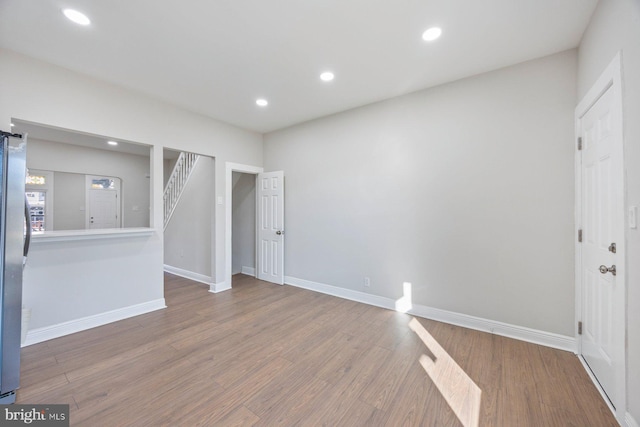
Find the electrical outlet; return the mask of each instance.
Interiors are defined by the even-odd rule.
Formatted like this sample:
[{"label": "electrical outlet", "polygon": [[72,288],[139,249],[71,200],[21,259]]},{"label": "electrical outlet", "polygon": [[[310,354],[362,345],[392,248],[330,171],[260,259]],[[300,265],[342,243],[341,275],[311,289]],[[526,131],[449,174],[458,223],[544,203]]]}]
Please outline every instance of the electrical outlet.
[{"label": "electrical outlet", "polygon": [[364,286],[366,287],[370,287],[370,279],[369,277],[365,277],[364,280]]}]

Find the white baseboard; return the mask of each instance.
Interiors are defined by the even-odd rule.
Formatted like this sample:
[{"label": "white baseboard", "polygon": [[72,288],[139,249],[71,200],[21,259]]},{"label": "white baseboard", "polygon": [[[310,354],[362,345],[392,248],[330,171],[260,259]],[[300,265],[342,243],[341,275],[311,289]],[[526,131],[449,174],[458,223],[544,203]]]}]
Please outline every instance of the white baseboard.
[{"label": "white baseboard", "polygon": [[632,416],[629,412],[627,412],[625,418],[625,422],[626,420],[627,427],[640,427],[640,425]]},{"label": "white baseboard", "polygon": [[176,267],[171,266],[164,263],[164,271],[169,273],[175,275],[195,281],[209,285],[213,285],[213,281],[211,277],[198,273],[193,272]]},{"label": "white baseboard", "polygon": [[[421,305],[413,304],[408,313],[416,316],[503,336],[575,353],[577,349],[575,338],[571,337],[500,322],[467,315]],[[285,283],[289,285],[355,301],[392,310],[396,310],[396,300],[362,292],[310,281],[289,276],[285,276]]]},{"label": "white baseboard", "polygon": [[52,339],[89,329],[132,317],[158,310],[166,307],[164,298],[154,300],[102,313],[82,318],[28,331],[25,341],[21,346],[24,347]]},{"label": "white baseboard", "polygon": [[375,295],[353,290],[343,288],[288,276],[284,277],[285,284],[318,292],[346,299],[388,309],[395,310],[395,301],[391,299]]},{"label": "white baseboard", "polygon": [[217,293],[231,289],[231,283],[227,284],[226,282],[221,282],[217,283],[210,283],[210,287],[209,292],[213,293]]},{"label": "white baseboard", "polygon": [[412,309],[407,312],[417,316],[472,329],[491,333],[532,343],[576,353],[577,349],[575,339],[571,337],[524,327],[472,316],[414,304]]},{"label": "white baseboard", "polygon": [[256,268],[252,267],[243,266],[241,272],[243,274],[253,276],[255,277],[255,269]]}]

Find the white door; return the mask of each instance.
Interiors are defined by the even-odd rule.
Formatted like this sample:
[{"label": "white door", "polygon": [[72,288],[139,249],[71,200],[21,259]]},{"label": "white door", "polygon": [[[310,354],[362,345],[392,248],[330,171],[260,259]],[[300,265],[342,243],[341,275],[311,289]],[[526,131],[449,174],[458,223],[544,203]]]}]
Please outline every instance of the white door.
[{"label": "white door", "polygon": [[280,284],[284,284],[284,202],[283,171],[258,174],[257,196],[258,204],[258,279]]},{"label": "white door", "polygon": [[625,397],[620,393],[619,370],[624,370],[624,360],[620,360],[620,349],[624,347],[624,319],[620,320],[619,313],[623,313],[625,300],[622,278],[612,272],[615,265],[618,275],[624,268],[624,258],[620,250],[624,248],[624,204],[623,191],[622,134],[615,112],[614,89],[611,85],[580,119],[579,128],[582,144],[580,171],[581,177],[580,204],[582,236],[580,268],[582,307],[582,327],[581,354],[614,407]]},{"label": "white door", "polygon": [[112,190],[89,190],[89,229],[118,228],[117,195],[116,191]]},{"label": "white door", "polygon": [[86,194],[86,228],[91,229],[120,228],[121,224],[119,196],[120,190],[120,182],[119,178],[92,176],[86,176],[87,189]]}]

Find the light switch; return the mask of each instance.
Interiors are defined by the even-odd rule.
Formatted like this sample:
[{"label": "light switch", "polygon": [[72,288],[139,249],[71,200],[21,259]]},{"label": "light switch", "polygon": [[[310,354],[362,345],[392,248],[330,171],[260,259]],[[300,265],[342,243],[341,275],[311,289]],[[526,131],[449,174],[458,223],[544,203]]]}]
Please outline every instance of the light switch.
[{"label": "light switch", "polygon": [[218,196],[217,200],[217,204],[219,205],[223,205],[223,198],[222,196]]},{"label": "light switch", "polygon": [[628,222],[629,220],[629,228],[634,229],[638,228],[637,227],[638,207],[636,206],[631,206],[629,209]]}]

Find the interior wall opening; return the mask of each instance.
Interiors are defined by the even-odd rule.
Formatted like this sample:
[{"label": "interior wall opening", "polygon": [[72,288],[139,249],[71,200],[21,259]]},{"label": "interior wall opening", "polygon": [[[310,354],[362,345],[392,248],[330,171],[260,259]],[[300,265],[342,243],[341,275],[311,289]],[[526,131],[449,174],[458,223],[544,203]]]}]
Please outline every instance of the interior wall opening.
[{"label": "interior wall opening", "polygon": [[256,189],[255,185],[256,181],[256,174],[246,173],[233,171],[232,174],[232,275],[241,273],[253,276],[255,276],[256,258]]},{"label": "interior wall opening", "polygon": [[165,148],[163,150],[164,208],[164,271],[207,284],[213,283],[214,267],[212,260],[214,204],[215,176],[215,163],[212,157]]},{"label": "interior wall opening", "polygon": [[[100,228],[127,228],[150,227],[150,149],[148,145],[134,143],[110,137],[94,135],[14,119],[12,130],[17,133],[27,134],[27,169],[26,192],[30,207],[33,232],[37,234],[50,231],[81,230]],[[101,197],[93,197],[95,193]]]}]

